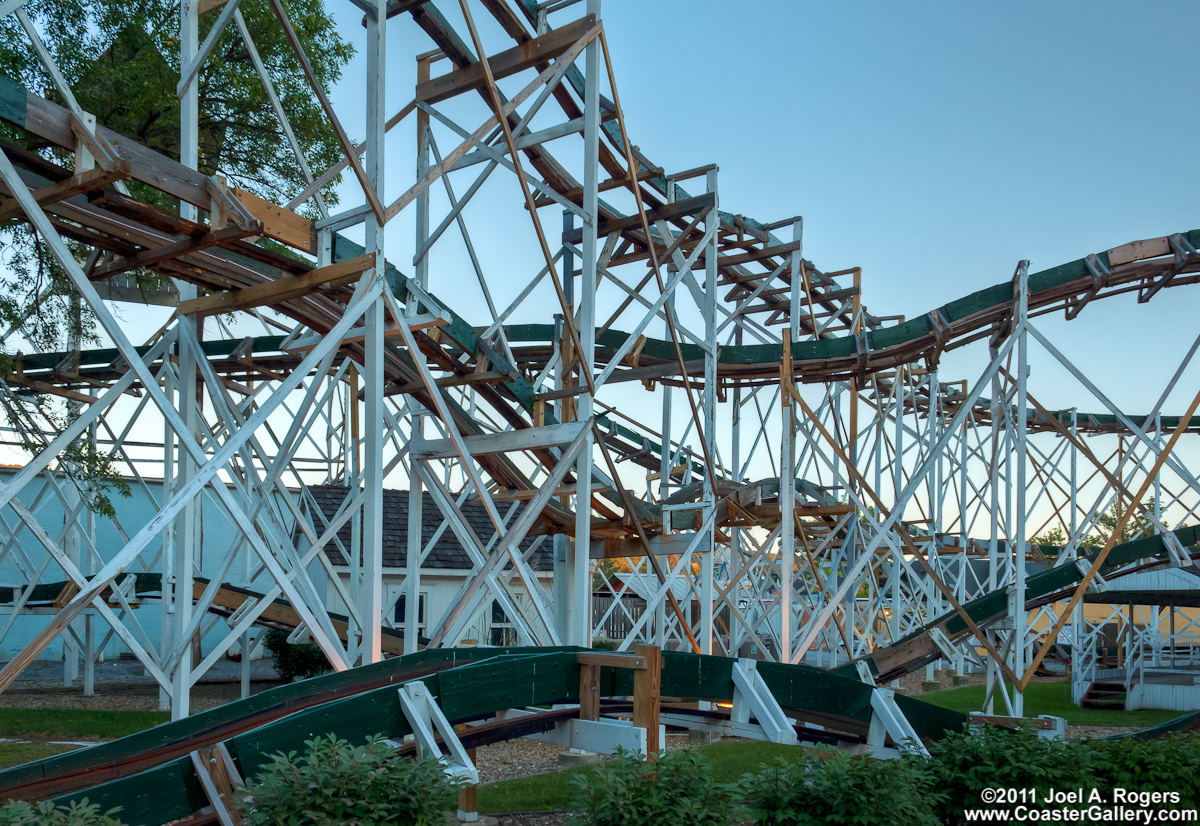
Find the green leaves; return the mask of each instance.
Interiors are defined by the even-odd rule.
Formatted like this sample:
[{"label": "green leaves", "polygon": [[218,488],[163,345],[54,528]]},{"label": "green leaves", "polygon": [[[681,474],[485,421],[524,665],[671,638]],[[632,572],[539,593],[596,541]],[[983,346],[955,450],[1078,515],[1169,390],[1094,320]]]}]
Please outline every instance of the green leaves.
[{"label": "green leaves", "polygon": [[656,763],[647,762],[640,756],[621,751],[618,757],[589,772],[579,774],[571,780],[575,795],[573,804],[585,817],[573,822],[590,826],[715,826],[733,823],[737,802],[737,786],[713,783],[708,762],[699,752],[683,749],[665,752]]},{"label": "green leaves", "polygon": [[1090,741],[1093,757],[1093,771],[1103,787],[1132,789],[1141,792],[1177,792],[1180,796],[1179,807],[1195,807],[1200,804],[1200,740],[1195,733],[1172,735],[1162,740],[1144,742],[1131,739]]},{"label": "green leaves", "polygon": [[245,822],[257,826],[384,826],[401,823],[422,826],[441,822],[444,812],[454,807],[461,782],[447,778],[438,759],[396,759],[390,746],[379,736],[369,739],[364,746],[354,747],[330,734],[328,739],[318,737],[306,742],[307,752],[298,756],[295,752],[274,755],[266,769],[247,787],[246,797],[239,801]]},{"label": "green leaves", "polygon": [[869,824],[873,826],[938,826],[933,806],[946,796],[935,787],[932,773],[921,762],[894,760],[883,761],[864,756],[852,757],[842,752],[823,752],[823,759],[793,762],[782,759],[756,774],[745,775],[740,786],[755,822],[777,826],[806,826],[810,824]]},{"label": "green leaves", "polygon": [[[180,103],[175,91],[181,75],[179,3],[172,0],[29,0],[24,7],[82,109],[95,115],[98,123],[177,160],[180,156]],[[238,27],[231,21],[197,77],[199,170],[208,175],[223,174],[231,183],[276,203],[285,203],[307,184]],[[87,310],[73,313],[74,295],[66,276],[25,224],[14,220],[0,229],[0,323],[19,327],[23,338],[38,351],[64,350],[71,333],[85,342],[94,340],[95,321]],[[313,94],[267,0],[244,0],[239,8],[304,157],[317,175],[341,158],[341,146]],[[321,83],[328,87],[337,80],[355,50],[341,37],[322,0],[291,0],[286,4],[291,21]],[[14,15],[0,18],[0,72],[60,105],[63,99]],[[42,142],[13,127],[0,125],[0,136],[70,168],[70,153]],[[132,197],[174,213],[177,207],[174,197],[132,180],[128,184]],[[219,14],[213,11],[200,19],[199,42],[205,38]],[[321,192],[328,203],[337,203],[335,177]],[[73,256],[82,263],[90,250],[71,241]],[[142,271],[134,277],[153,280],[157,276]]]},{"label": "green leaves", "polygon": [[[83,109],[95,114],[99,123],[178,160],[180,143],[180,106],[175,90],[181,74],[178,3],[167,0],[30,0],[25,7],[42,32],[42,37]],[[200,169],[207,174],[224,173],[233,183],[281,204],[306,184],[236,24],[229,23],[198,76]],[[309,164],[319,172],[331,166],[342,154],[336,136],[313,96],[267,0],[244,0],[239,9]],[[292,0],[284,5],[321,83],[329,89],[355,51],[341,37],[322,0]],[[0,71],[54,101],[61,98],[12,15],[0,21]],[[146,187],[131,185],[134,196],[173,210],[174,202]],[[219,14],[214,12],[200,18],[199,39],[202,43]],[[335,200],[332,183],[325,191],[326,197]]]},{"label": "green leaves", "polygon": [[33,803],[10,801],[0,806],[0,826],[126,826],[115,816],[120,809],[112,809],[105,813],[100,813],[98,804],[89,804],[85,798],[68,806],[56,807],[50,802]]},{"label": "green leaves", "polygon": [[267,632],[265,640],[266,647],[270,653],[274,667],[280,678],[286,682],[291,682],[297,678],[305,679],[327,673],[332,670],[327,658],[317,645],[307,643],[293,644],[287,641],[288,633],[278,629],[272,629]]}]

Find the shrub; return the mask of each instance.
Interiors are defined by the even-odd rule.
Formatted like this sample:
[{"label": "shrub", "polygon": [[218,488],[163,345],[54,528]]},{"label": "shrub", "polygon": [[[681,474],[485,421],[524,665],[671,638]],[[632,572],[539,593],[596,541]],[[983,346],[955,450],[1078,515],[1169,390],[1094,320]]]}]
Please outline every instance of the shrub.
[{"label": "shrub", "polygon": [[1104,789],[1123,788],[1140,792],[1178,792],[1180,796],[1179,807],[1195,807],[1200,804],[1200,737],[1193,733],[1172,735],[1164,739],[1144,742],[1131,739],[1088,741],[1094,755],[1093,766],[1099,786]]},{"label": "shrub", "polygon": [[114,808],[105,813],[100,813],[98,804],[90,804],[85,798],[68,806],[56,806],[49,802],[34,803],[10,801],[0,806],[0,826],[125,826],[115,815],[121,810]]},{"label": "shrub", "polygon": [[932,759],[910,757],[905,760],[928,765],[938,789],[948,793],[937,808],[938,815],[947,823],[961,823],[963,809],[981,805],[980,792],[987,788],[1036,789],[1039,801],[1049,790],[1058,790],[1097,787],[1097,780],[1094,770],[1095,752],[1087,741],[1039,738],[1029,730],[986,726],[982,729],[950,734],[929,746]]},{"label": "shrub", "polygon": [[309,750],[299,758],[295,752],[273,755],[270,763],[247,788],[246,795],[239,802],[245,823],[255,826],[289,826],[302,823],[306,826],[388,826],[401,823],[422,826],[441,822],[444,812],[455,807],[460,781],[447,779],[439,760],[428,758],[409,760],[394,757],[393,750],[379,736],[368,739],[365,746],[351,747],[348,742],[329,735],[328,739],[316,738],[305,743]]},{"label": "shrub", "polygon": [[865,756],[851,757],[841,752],[831,751],[823,754],[824,759],[790,762],[783,758],[755,774],[745,775],[740,786],[755,822],[777,826],[807,826],[811,824],[861,824],[865,826],[940,826],[933,806],[943,801],[945,795],[935,790],[931,773],[922,761],[880,760]]},{"label": "shrub", "polygon": [[737,785],[713,783],[709,764],[700,753],[685,748],[661,754],[657,762],[645,761],[642,755],[620,751],[619,756],[592,771],[580,773],[571,779],[574,794],[573,807],[584,815],[571,823],[592,826],[723,826],[732,822],[737,805]]},{"label": "shrub", "polygon": [[266,632],[265,645],[270,653],[275,670],[283,681],[289,683],[298,677],[304,679],[327,673],[332,669],[325,656],[318,646],[310,643],[291,644],[287,641],[288,633],[278,629],[272,629]]}]

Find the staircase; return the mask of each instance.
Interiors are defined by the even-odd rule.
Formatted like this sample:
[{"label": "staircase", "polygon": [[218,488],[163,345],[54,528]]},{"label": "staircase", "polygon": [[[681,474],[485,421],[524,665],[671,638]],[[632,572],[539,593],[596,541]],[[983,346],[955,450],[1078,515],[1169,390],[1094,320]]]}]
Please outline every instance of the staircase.
[{"label": "staircase", "polygon": [[1123,681],[1097,680],[1091,684],[1080,701],[1080,707],[1125,710],[1127,691]]}]

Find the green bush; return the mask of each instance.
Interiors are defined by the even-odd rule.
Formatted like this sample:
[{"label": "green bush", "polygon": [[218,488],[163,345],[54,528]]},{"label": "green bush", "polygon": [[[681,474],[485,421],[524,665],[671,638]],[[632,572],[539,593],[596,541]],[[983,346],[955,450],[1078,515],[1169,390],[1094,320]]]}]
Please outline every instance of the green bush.
[{"label": "green bush", "polygon": [[115,815],[120,811],[115,808],[105,813],[100,813],[98,804],[89,804],[85,797],[81,802],[73,802],[69,807],[63,806],[56,807],[50,802],[33,803],[10,801],[0,806],[0,826],[125,826]]},{"label": "green bush", "polygon": [[444,812],[455,807],[461,782],[447,779],[439,760],[428,758],[409,760],[394,757],[392,748],[379,737],[369,738],[365,746],[351,747],[348,742],[329,735],[328,739],[316,738],[305,743],[309,750],[300,757],[295,753],[273,755],[270,763],[247,788],[247,794],[239,802],[245,822],[254,826],[389,826],[400,823],[421,826],[441,822]]},{"label": "green bush", "polygon": [[1091,743],[1079,740],[1039,738],[1029,730],[986,726],[982,729],[950,734],[929,745],[932,760],[909,756],[905,760],[928,766],[937,788],[948,794],[935,809],[945,823],[961,823],[963,809],[983,805],[979,793],[986,788],[1036,789],[1038,800],[1050,791],[1097,787],[1100,783],[1095,772],[1095,751]]},{"label": "green bush", "polygon": [[1130,739],[1090,741],[1093,757],[1093,769],[1101,789],[1123,788],[1140,792],[1177,792],[1180,796],[1179,807],[1194,807],[1200,805],[1200,737],[1193,733],[1172,735],[1161,740],[1143,742]]},{"label": "green bush", "polygon": [[618,757],[589,772],[580,773],[571,779],[574,794],[573,807],[584,816],[570,822],[592,826],[719,826],[732,823],[738,802],[736,785],[713,783],[709,764],[701,754],[686,748],[664,753],[656,762],[646,761],[643,756],[621,751]]},{"label": "green bush", "polygon": [[272,629],[266,632],[265,645],[270,653],[275,670],[283,681],[289,683],[298,677],[305,679],[330,672],[332,668],[324,654],[317,645],[308,643],[292,644],[287,641],[288,633],[277,629]]},{"label": "green bush", "polygon": [[740,785],[754,822],[776,826],[805,826],[821,824],[861,824],[865,826],[940,826],[934,807],[944,801],[946,795],[937,790],[925,761],[879,760],[865,756],[852,757],[841,752],[832,751],[825,754],[824,759],[790,762],[783,758],[755,774],[746,774]]}]

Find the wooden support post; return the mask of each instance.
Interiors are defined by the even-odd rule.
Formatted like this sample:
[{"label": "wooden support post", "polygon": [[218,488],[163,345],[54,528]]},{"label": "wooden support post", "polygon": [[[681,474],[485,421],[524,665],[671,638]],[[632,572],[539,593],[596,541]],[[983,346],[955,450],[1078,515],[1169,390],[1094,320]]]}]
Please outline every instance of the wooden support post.
[{"label": "wooden support post", "polygon": [[656,761],[661,745],[659,738],[659,730],[662,654],[661,647],[637,644],[634,652],[645,659],[647,669],[635,671],[634,678],[633,725],[645,728],[647,736],[647,760]]},{"label": "wooden support post", "polygon": [[599,721],[599,703],[600,695],[599,688],[600,666],[595,664],[582,664],[580,671],[580,687],[579,691],[580,703],[579,720]]},{"label": "wooden support post", "polygon": [[234,799],[234,787],[241,787],[241,778],[236,776],[236,769],[231,773],[232,762],[227,762],[222,752],[223,743],[215,747],[202,749],[190,753],[192,764],[205,795],[212,806],[217,822],[224,826],[242,826],[243,820]]},{"label": "wooden support post", "polygon": [[[477,785],[469,785],[460,789],[459,795],[457,820],[464,823],[478,822]],[[472,748],[467,750],[468,757],[473,765],[476,763],[477,749]]]}]

